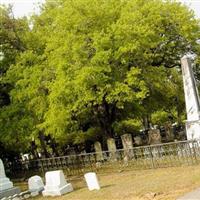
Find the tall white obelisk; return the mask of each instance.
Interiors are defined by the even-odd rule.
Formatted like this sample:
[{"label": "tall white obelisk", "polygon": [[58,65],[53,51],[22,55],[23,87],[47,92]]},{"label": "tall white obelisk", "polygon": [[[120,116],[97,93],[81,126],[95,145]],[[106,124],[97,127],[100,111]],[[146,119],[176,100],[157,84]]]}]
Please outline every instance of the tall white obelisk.
[{"label": "tall white obelisk", "polygon": [[0,199],[5,198],[3,197],[8,197],[13,195],[18,194],[20,193],[20,189],[17,187],[13,187],[13,183],[11,182],[9,178],[6,177],[4,166],[2,161],[0,158]]},{"label": "tall white obelisk", "polygon": [[184,88],[185,98],[186,110],[187,114],[186,129],[187,139],[190,140],[200,139],[200,103],[199,96],[193,72],[190,58],[187,56],[185,56],[181,58],[181,62],[183,79]]},{"label": "tall white obelisk", "polygon": [[2,161],[0,158],[0,192],[2,192],[2,191],[13,187],[13,183],[9,180],[10,179],[6,177],[5,172],[4,166]]}]

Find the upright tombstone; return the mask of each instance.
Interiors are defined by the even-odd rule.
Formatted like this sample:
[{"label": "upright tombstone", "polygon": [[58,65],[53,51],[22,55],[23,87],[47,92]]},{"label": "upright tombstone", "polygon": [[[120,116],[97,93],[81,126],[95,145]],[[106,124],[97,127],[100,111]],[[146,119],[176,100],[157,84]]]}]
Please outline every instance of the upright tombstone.
[{"label": "upright tombstone", "polygon": [[[161,137],[160,130],[158,129],[150,129],[148,132],[149,139],[148,143],[151,145],[161,144]],[[156,147],[152,147],[150,150],[152,155],[154,156],[152,157],[158,157],[160,156],[160,152],[161,153],[164,151],[162,147],[158,148]]]},{"label": "upright tombstone", "polygon": [[20,193],[20,189],[17,187],[13,187],[13,183],[10,180],[10,179],[6,177],[4,166],[2,161],[0,158],[0,199],[4,197],[12,196],[13,195],[18,194]]},{"label": "upright tombstone", "polygon": [[158,129],[150,129],[148,132],[148,138],[149,136],[148,142],[150,145],[159,144],[161,143],[161,137],[160,130]]},{"label": "upright tombstone", "polygon": [[111,160],[116,160],[116,150],[117,150],[116,146],[115,139],[111,138],[108,138],[107,141],[108,151],[110,152],[110,156],[109,154]]},{"label": "upright tombstone", "polygon": [[125,149],[132,149],[133,148],[133,144],[132,135],[130,134],[125,134],[121,136],[123,147]]},{"label": "upright tombstone", "polygon": [[94,144],[94,146],[96,154],[96,160],[98,161],[102,161],[103,160],[103,156],[101,144],[100,142],[96,141]]},{"label": "upright tombstone", "polygon": [[100,187],[97,177],[96,173],[92,172],[88,172],[90,173],[87,173],[84,175],[88,188],[90,191],[93,190],[99,190],[100,188]]},{"label": "upright tombstone", "polygon": [[143,144],[143,142],[141,136],[135,136],[134,138],[134,142],[136,146],[139,146]]},{"label": "upright tombstone", "polygon": [[192,69],[191,61],[189,57],[188,56],[184,56],[181,60],[182,71],[184,88],[185,98],[186,110],[187,114],[186,129],[187,139],[189,140],[200,139],[200,103],[199,96],[194,76]]},{"label": "upright tombstone", "polygon": [[125,135],[121,135],[122,142],[125,155],[124,160],[127,160],[133,157],[134,153],[133,155],[133,151],[132,147],[133,149],[133,144],[132,135],[130,134],[123,134]]},{"label": "upright tombstone", "polygon": [[166,136],[167,141],[171,141],[174,140],[174,136],[172,124],[170,122],[166,122],[164,126],[165,130]]},{"label": "upright tombstone", "polygon": [[36,175],[37,176],[33,176],[28,179],[28,185],[29,191],[30,191],[32,196],[35,196],[39,194],[39,192],[43,191],[44,189],[44,184],[41,177]]},{"label": "upright tombstone", "polygon": [[44,187],[44,191],[42,192],[43,196],[60,196],[66,193],[73,191],[73,187],[72,187],[71,183],[67,183],[65,179],[64,174],[62,170],[58,170],[56,171],[52,171],[46,172],[45,176],[46,184]]}]

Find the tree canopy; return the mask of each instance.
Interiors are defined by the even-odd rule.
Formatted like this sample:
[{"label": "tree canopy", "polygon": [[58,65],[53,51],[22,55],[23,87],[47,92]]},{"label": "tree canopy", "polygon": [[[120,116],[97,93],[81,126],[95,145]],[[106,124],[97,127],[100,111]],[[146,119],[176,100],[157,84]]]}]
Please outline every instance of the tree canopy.
[{"label": "tree canopy", "polygon": [[148,127],[148,122],[155,123],[165,120],[167,115],[173,116],[174,120],[180,123],[184,120],[184,102],[180,64],[180,58],[187,53],[197,54],[195,62],[199,63],[199,45],[197,41],[200,37],[200,31],[199,20],[195,19],[194,13],[184,6],[174,1],[152,0],[112,0],[108,1],[100,0],[75,0],[71,1],[61,0],[56,2],[48,1],[43,5],[40,15],[32,16],[31,20],[23,19],[13,19],[6,8],[2,8],[4,22],[1,29],[2,53],[2,83],[10,86],[9,93],[9,104],[3,104],[1,109],[0,122],[1,131],[0,136],[1,141],[9,146],[18,141],[21,150],[28,149],[28,142],[34,140],[44,150],[45,146],[38,142],[41,135],[50,135],[61,145],[83,143],[88,140],[104,140],[117,134],[128,132],[137,134],[139,130]]}]

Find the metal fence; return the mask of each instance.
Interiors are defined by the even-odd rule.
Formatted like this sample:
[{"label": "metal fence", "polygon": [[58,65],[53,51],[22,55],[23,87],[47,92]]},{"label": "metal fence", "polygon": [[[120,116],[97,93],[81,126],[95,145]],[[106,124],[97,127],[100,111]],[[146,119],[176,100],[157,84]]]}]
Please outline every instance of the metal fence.
[{"label": "metal fence", "polygon": [[54,170],[63,169],[67,176],[76,175],[80,175],[86,172],[91,171],[96,171],[107,172],[117,170],[141,169],[145,169],[167,167],[188,165],[192,165],[200,163],[200,141],[183,141],[179,142],[175,142],[163,144],[135,147],[131,149],[122,149],[114,151],[107,151],[92,153],[73,155],[59,157],[49,158],[34,160],[30,160],[17,163],[17,165],[6,166],[12,176],[18,175],[19,176],[21,175],[26,176],[26,174],[37,173],[43,175],[47,171]]}]

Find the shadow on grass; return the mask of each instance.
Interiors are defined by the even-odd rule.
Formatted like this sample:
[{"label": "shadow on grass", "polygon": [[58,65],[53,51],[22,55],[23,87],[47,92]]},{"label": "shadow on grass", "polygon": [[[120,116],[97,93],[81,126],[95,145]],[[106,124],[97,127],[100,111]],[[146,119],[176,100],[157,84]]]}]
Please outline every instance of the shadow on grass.
[{"label": "shadow on grass", "polygon": [[117,185],[115,184],[108,184],[110,185],[105,185],[101,186],[102,189],[105,188],[111,187]]},{"label": "shadow on grass", "polygon": [[[87,186],[82,186],[80,187],[75,187],[74,190],[76,191],[84,189],[87,189]],[[101,186],[101,189],[107,188],[117,185],[115,184],[108,184],[110,185],[105,185]]]}]

